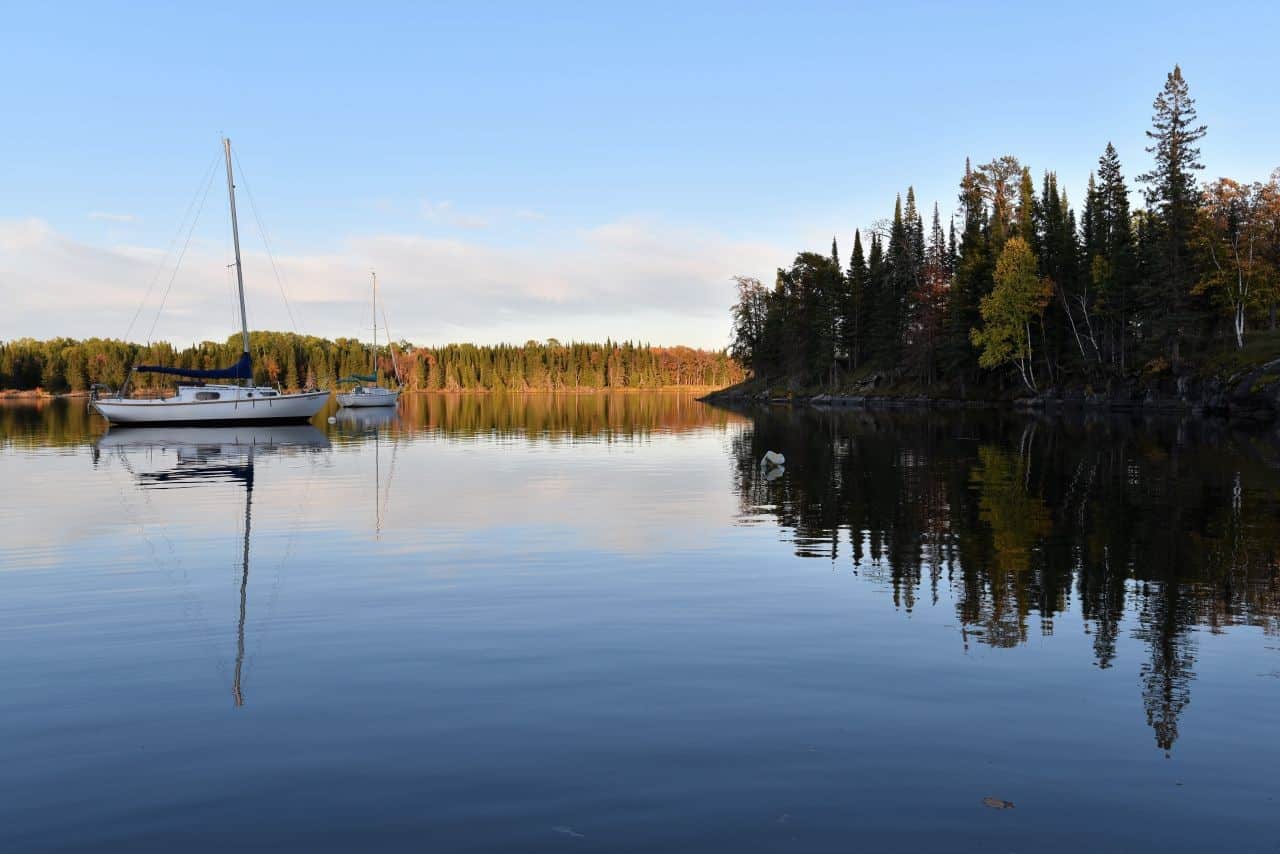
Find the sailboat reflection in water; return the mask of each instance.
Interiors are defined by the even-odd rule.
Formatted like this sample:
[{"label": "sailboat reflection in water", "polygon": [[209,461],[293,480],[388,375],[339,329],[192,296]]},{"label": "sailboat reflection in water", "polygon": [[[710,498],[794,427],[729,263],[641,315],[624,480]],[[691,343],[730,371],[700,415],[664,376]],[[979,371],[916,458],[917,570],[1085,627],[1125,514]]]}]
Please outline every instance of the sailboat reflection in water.
[{"label": "sailboat reflection in water", "polygon": [[359,437],[365,443],[371,435],[374,452],[374,467],[375,539],[381,538],[386,509],[389,502],[391,485],[394,476],[398,443],[392,438],[392,452],[387,481],[384,486],[381,479],[382,467],[380,459],[381,437],[384,430],[390,433],[390,426],[398,421],[397,409],[389,408],[342,408],[336,418],[351,438]]},{"label": "sailboat reflection in water", "polygon": [[[245,657],[245,630],[247,614],[251,550],[252,510],[256,457],[263,454],[313,452],[329,449],[330,443],[322,432],[310,425],[278,425],[274,426],[134,428],[107,431],[96,443],[94,451],[95,464],[103,454],[112,454],[133,474],[141,487],[146,490],[200,487],[230,483],[242,484],[244,490],[243,533],[239,548],[239,607],[232,686],[233,701],[237,707],[244,706],[242,679]],[[136,471],[129,458],[166,459],[172,452],[175,464],[150,471]]]}]

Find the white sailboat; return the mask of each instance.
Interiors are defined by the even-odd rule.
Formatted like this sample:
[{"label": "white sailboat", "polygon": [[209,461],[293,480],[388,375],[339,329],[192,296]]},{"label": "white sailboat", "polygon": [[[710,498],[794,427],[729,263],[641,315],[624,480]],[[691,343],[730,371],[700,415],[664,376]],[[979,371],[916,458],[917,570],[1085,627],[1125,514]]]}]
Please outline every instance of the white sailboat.
[{"label": "white sailboat", "polygon": [[229,368],[206,370],[186,370],[172,367],[137,365],[131,371],[175,375],[196,380],[235,380],[239,383],[203,383],[178,386],[174,395],[161,398],[130,398],[125,396],[128,380],[115,395],[92,399],[91,406],[111,423],[135,425],[198,424],[240,424],[308,421],[326,404],[329,394],[326,390],[287,394],[276,388],[248,385],[253,378],[235,199],[235,189],[230,139],[223,139],[224,146],[242,334],[243,351],[237,363]]},{"label": "white sailboat", "polygon": [[396,405],[400,391],[379,386],[377,370],[377,304],[376,273],[372,273],[373,307],[374,314],[373,327],[373,340],[371,354],[371,372],[366,375],[355,374],[343,378],[338,382],[353,382],[357,383],[351,391],[337,394],[337,399],[341,407],[391,407]]}]

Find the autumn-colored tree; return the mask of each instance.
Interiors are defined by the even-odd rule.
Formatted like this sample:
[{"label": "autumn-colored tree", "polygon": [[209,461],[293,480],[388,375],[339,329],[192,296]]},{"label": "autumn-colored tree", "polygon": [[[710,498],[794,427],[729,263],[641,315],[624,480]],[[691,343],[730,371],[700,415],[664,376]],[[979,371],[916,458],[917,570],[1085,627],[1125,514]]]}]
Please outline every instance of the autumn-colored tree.
[{"label": "autumn-colored tree", "polygon": [[1243,349],[1248,317],[1271,305],[1276,299],[1278,272],[1268,251],[1267,241],[1271,233],[1273,210],[1278,205],[1276,183],[1242,184],[1227,178],[1221,178],[1206,188],[1196,224],[1194,244],[1208,261],[1193,292],[1210,294],[1216,302],[1231,314],[1236,345]]},{"label": "autumn-colored tree", "polygon": [[971,340],[981,351],[979,362],[982,367],[990,369],[1009,364],[1015,364],[1027,390],[1038,392],[1033,363],[1032,324],[1041,317],[1052,294],[1052,283],[1038,276],[1038,259],[1021,236],[1008,239],[997,261],[992,292],[981,300],[982,327],[971,330]]},{"label": "autumn-colored tree", "polygon": [[729,352],[742,364],[759,374],[765,370],[763,346],[767,313],[768,291],[757,278],[745,276],[734,276],[738,291],[738,297],[732,311],[732,341]]}]

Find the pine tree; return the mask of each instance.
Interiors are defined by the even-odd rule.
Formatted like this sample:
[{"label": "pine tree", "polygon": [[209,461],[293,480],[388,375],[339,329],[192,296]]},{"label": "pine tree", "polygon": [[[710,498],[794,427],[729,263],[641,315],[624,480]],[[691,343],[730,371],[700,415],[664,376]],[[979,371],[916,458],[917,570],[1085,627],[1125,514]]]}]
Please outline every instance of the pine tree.
[{"label": "pine tree", "polygon": [[1014,198],[1019,191],[1013,182],[1023,173],[1017,157],[1005,155],[979,167],[976,173],[976,183],[990,206],[990,217],[988,225],[990,246],[994,253],[999,253],[1005,242],[1014,232]]},{"label": "pine tree", "polygon": [[1029,167],[1023,166],[1019,186],[1019,200],[1016,213],[1017,221],[1017,233],[1035,251],[1038,243],[1037,226],[1037,209],[1034,185]]},{"label": "pine tree", "polygon": [[1154,155],[1154,168],[1138,178],[1147,185],[1146,199],[1154,217],[1152,223],[1157,229],[1154,280],[1149,282],[1147,300],[1154,310],[1151,316],[1153,332],[1164,344],[1174,365],[1180,360],[1180,337],[1190,333],[1196,317],[1189,297],[1194,280],[1190,246],[1199,199],[1195,173],[1203,168],[1196,143],[1206,134],[1206,125],[1198,124],[1195,105],[1179,66],[1175,65],[1153,105],[1153,128],[1146,133],[1154,143],[1145,150]]},{"label": "pine tree", "polygon": [[977,367],[977,355],[970,343],[970,330],[978,326],[980,300],[991,288],[992,258],[984,198],[984,186],[981,176],[971,168],[970,162],[966,158],[965,173],[961,183],[959,203],[963,221],[963,228],[958,248],[953,249],[954,273],[948,308],[948,328],[943,358],[947,373],[960,381],[962,396],[968,381],[974,378]]}]

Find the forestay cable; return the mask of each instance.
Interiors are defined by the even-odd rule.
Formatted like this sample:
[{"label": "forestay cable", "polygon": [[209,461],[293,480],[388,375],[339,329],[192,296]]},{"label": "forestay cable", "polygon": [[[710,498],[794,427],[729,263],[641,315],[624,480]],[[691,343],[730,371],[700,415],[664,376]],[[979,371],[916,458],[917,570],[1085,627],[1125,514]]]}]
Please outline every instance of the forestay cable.
[{"label": "forestay cable", "polygon": [[147,336],[147,345],[149,348],[155,328],[166,304],[169,295],[190,243],[193,232],[201,214],[213,181],[214,173],[211,172],[203,194],[200,199],[199,206],[188,230],[187,235],[177,259],[174,269]]}]

